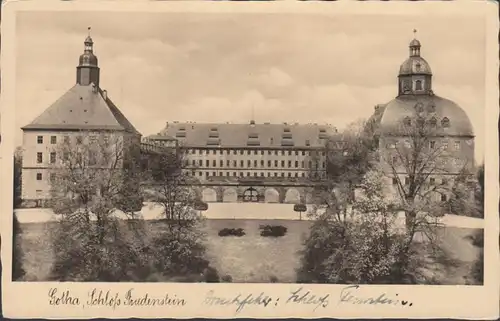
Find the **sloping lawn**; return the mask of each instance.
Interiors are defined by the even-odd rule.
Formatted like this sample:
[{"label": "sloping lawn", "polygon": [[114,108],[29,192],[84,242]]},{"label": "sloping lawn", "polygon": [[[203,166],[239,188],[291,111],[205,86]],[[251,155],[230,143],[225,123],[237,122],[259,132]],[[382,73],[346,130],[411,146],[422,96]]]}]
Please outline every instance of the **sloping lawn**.
[{"label": "sloping lawn", "polygon": [[[221,277],[230,275],[233,282],[269,282],[290,283],[296,281],[296,270],[300,263],[299,252],[302,248],[303,238],[307,235],[311,221],[271,220],[241,220],[213,219],[206,221],[204,228],[206,235],[207,257],[218,271]],[[465,228],[447,227],[441,231],[444,252],[439,257],[421,254],[426,257],[427,263],[426,267],[422,269],[422,273],[430,283],[447,284],[459,284],[474,283],[469,277],[471,268],[480,250],[472,244],[470,237],[477,230]],[[49,235],[52,223],[21,223],[22,235],[21,243],[24,254],[24,268],[26,272],[25,281],[46,281],[49,275],[53,259]],[[283,237],[261,237],[259,225],[284,225],[288,230]],[[240,237],[233,236],[219,237],[218,232],[224,228],[242,228],[246,234]],[[152,233],[159,227],[160,222],[147,221]]]}]

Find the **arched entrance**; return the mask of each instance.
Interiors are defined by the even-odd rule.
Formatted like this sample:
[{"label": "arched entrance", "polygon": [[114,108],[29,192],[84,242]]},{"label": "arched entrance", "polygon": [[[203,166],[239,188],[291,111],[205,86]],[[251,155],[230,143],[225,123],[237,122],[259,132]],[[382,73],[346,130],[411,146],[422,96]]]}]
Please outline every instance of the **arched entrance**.
[{"label": "arched entrance", "polygon": [[210,188],[204,188],[202,192],[202,200],[205,202],[216,202],[217,200],[216,192],[214,189]]},{"label": "arched entrance", "polygon": [[279,194],[277,190],[273,188],[268,188],[267,190],[266,188],[264,195],[264,199],[266,203],[279,203]]},{"label": "arched entrance", "polygon": [[257,190],[251,187],[251,188],[246,189],[243,194],[243,202],[258,202],[259,200],[258,194]]},{"label": "arched entrance", "polygon": [[237,193],[236,189],[232,188],[228,188],[224,190],[223,195],[223,202],[237,203]]},{"label": "arched entrance", "polygon": [[284,202],[287,203],[292,203],[296,204],[300,203],[300,194],[298,190],[294,188],[289,188],[291,189],[288,189],[285,195],[285,199]]}]

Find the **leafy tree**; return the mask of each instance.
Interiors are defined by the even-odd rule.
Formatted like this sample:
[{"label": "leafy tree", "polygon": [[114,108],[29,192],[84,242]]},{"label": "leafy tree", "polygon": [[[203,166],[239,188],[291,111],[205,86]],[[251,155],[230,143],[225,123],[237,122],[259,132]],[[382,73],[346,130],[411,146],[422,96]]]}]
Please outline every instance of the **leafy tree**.
[{"label": "leafy tree", "polygon": [[142,198],[140,188],[140,172],[138,164],[139,150],[135,138],[119,133],[102,133],[80,132],[67,137],[55,150],[58,159],[51,169],[51,196],[50,203],[55,213],[60,215],[57,228],[52,236],[55,259],[52,278],[58,280],[87,281],[118,281],[140,279],[147,275],[147,261],[142,259],[147,248],[144,239],[144,232],[137,228],[141,224],[126,224],[119,218],[120,214],[135,221],[139,219],[136,213],[142,206]]},{"label": "leafy tree", "polygon": [[187,163],[182,149],[178,148],[165,148],[149,155],[148,168],[148,177],[153,187],[148,192],[148,200],[162,208],[161,227],[152,238],[152,248],[154,252],[153,261],[157,270],[168,278],[193,275],[206,274],[206,281],[214,280],[213,275],[218,274],[209,267],[209,262],[204,258],[205,252],[205,247],[203,243],[204,235],[202,231],[203,218],[196,209],[200,201],[193,184],[195,179],[187,174],[189,170],[184,167]]},{"label": "leafy tree", "polygon": [[12,270],[12,280],[14,281],[22,279],[25,275],[25,271],[23,267],[23,253],[21,245],[21,240],[20,240],[22,233],[21,227],[19,222],[15,213],[13,215],[13,247]]}]

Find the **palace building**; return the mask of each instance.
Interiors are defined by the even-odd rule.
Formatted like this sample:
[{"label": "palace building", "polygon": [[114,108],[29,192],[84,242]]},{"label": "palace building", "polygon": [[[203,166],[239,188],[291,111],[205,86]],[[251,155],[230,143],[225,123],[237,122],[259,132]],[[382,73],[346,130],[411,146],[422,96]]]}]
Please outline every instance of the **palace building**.
[{"label": "palace building", "polygon": [[84,51],[79,58],[79,63],[76,69],[76,83],[55,102],[29,124],[23,127],[22,198],[26,201],[40,201],[48,198],[50,191],[51,169],[56,164],[62,160],[63,155],[58,154],[57,145],[62,142],[74,144],[80,144],[87,140],[92,140],[98,138],[117,138],[123,142],[124,146],[136,144],[140,144],[141,135],[120,111],[110,98],[107,92],[100,87],[100,69],[98,65],[98,59],[94,53],[93,46],[93,41],[90,35],[84,40]]},{"label": "palace building", "polygon": [[[409,148],[413,145],[412,139],[408,134],[413,122],[418,121],[418,117],[424,120],[431,136],[426,147],[426,151],[429,160],[437,163],[434,168],[441,167],[428,176],[431,184],[450,184],[452,179],[464,169],[472,170],[474,166],[474,132],[470,119],[462,108],[454,102],[439,96],[433,92],[432,77],[433,75],[429,64],[421,55],[421,43],[415,38],[409,45],[409,56],[400,66],[398,77],[398,96],[386,104],[376,105],[372,119],[376,125],[382,164],[383,168],[389,174],[388,185],[397,185],[393,169],[394,167],[402,182],[407,182],[408,170],[398,157],[405,146]],[[442,201],[446,201],[447,195],[436,195]],[[422,157],[422,163],[426,161],[425,157]]]},{"label": "palace building", "polygon": [[230,201],[243,200],[270,202],[290,202],[297,203],[305,200],[305,190],[315,181],[319,181],[326,177],[326,144],[329,137],[337,131],[330,125],[287,123],[278,124],[264,123],[259,124],[251,120],[248,124],[176,122],[170,123],[157,135],[147,137],[145,141],[158,145],[179,146],[185,156],[185,174],[191,176],[207,187],[202,198],[206,201]]}]

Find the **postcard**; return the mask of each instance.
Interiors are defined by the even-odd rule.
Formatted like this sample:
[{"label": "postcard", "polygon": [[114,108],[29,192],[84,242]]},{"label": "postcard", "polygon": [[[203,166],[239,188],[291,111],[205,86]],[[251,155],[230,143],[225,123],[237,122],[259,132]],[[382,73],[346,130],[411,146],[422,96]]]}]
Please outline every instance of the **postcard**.
[{"label": "postcard", "polygon": [[3,4],[1,68],[2,75],[1,130],[3,308],[7,317],[33,318],[143,317],[204,318],[372,318],[497,318],[499,294],[498,201],[498,5],[492,2],[241,2],[25,1]]}]

